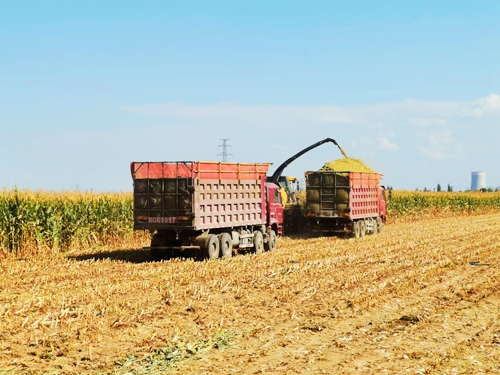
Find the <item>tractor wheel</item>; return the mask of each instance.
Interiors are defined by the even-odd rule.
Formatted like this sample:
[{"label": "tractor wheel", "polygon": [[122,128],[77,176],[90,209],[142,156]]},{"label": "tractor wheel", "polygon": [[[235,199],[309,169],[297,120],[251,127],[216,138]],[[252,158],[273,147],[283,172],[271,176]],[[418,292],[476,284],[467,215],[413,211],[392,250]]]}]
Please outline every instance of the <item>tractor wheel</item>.
[{"label": "tractor wheel", "polygon": [[218,236],[214,234],[210,234],[207,238],[205,245],[205,258],[211,259],[215,259],[219,257],[220,250],[219,245],[219,240]]},{"label": "tractor wheel", "polygon": [[270,230],[268,238],[268,241],[264,244],[266,252],[267,251],[272,251],[276,248],[276,244],[277,240],[275,231],[274,230]]},{"label": "tractor wheel", "polygon": [[254,233],[254,238],[253,240],[255,252],[257,254],[261,254],[264,250],[264,246],[263,235],[261,231],[260,230],[256,230]]},{"label": "tractor wheel", "polygon": [[233,252],[232,244],[232,240],[231,236],[227,233],[223,233],[219,235],[220,247],[221,257],[226,258],[228,258],[232,256],[232,250]]}]

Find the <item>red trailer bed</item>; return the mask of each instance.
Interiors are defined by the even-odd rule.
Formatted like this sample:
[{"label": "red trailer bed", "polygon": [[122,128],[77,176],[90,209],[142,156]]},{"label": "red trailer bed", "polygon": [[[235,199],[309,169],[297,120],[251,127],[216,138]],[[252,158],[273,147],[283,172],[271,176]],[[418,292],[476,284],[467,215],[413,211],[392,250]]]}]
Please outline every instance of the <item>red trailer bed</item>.
[{"label": "red trailer bed", "polygon": [[130,167],[134,181],[134,224],[136,229],[167,228],[179,227],[199,230],[246,225],[256,225],[266,223],[265,179],[270,163],[255,164],[187,161],[189,162],[133,162]]}]

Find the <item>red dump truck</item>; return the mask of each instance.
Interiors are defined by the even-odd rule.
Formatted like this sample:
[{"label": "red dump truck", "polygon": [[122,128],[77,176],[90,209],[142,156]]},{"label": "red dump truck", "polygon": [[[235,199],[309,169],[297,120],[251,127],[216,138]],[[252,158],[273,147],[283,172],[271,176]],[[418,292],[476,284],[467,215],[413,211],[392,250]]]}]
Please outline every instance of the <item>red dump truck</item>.
[{"label": "red dump truck", "polygon": [[184,161],[172,162],[132,162],[131,166],[134,188],[134,229],[148,230],[151,234],[151,257],[156,260],[194,251],[197,257],[206,258],[231,257],[234,251],[249,250],[259,253],[274,250],[276,243],[276,236],[283,234],[283,204],[281,200],[280,187],[274,183],[266,182],[266,176],[270,163],[247,164],[243,163]]},{"label": "red dump truck", "polygon": [[381,175],[377,173],[318,171],[318,172],[305,172],[306,182],[306,214],[309,227],[313,232],[328,233],[345,233],[356,238],[363,237],[366,233],[375,234],[380,232],[386,220],[386,204],[385,189],[380,184]]}]

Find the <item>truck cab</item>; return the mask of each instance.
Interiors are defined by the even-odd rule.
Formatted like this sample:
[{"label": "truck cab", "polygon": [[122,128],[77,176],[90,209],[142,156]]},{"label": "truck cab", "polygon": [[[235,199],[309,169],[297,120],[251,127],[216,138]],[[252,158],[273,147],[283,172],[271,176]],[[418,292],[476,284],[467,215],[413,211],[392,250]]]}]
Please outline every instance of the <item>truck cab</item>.
[{"label": "truck cab", "polygon": [[266,182],[267,208],[267,222],[270,229],[274,230],[277,235],[283,235],[283,224],[284,210],[283,205],[282,188],[275,184],[270,182]]},{"label": "truck cab", "polygon": [[379,216],[384,224],[386,222],[387,210],[387,203],[386,190],[384,186],[379,186],[379,192],[378,196],[379,206]]}]

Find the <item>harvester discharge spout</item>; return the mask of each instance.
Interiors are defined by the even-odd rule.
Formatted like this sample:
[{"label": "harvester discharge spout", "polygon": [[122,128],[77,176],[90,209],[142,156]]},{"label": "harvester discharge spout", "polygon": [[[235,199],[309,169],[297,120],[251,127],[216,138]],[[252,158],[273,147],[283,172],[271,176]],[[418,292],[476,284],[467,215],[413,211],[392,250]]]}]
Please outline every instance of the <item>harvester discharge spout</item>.
[{"label": "harvester discharge spout", "polygon": [[279,166],[273,174],[270,180],[274,183],[278,184],[279,179],[285,168],[295,160],[304,154],[313,149],[325,143],[331,142],[335,144],[339,149],[345,158],[349,158],[345,152],[342,148],[334,139],[330,138],[326,138],[302,150],[293,156],[288,159]]}]

